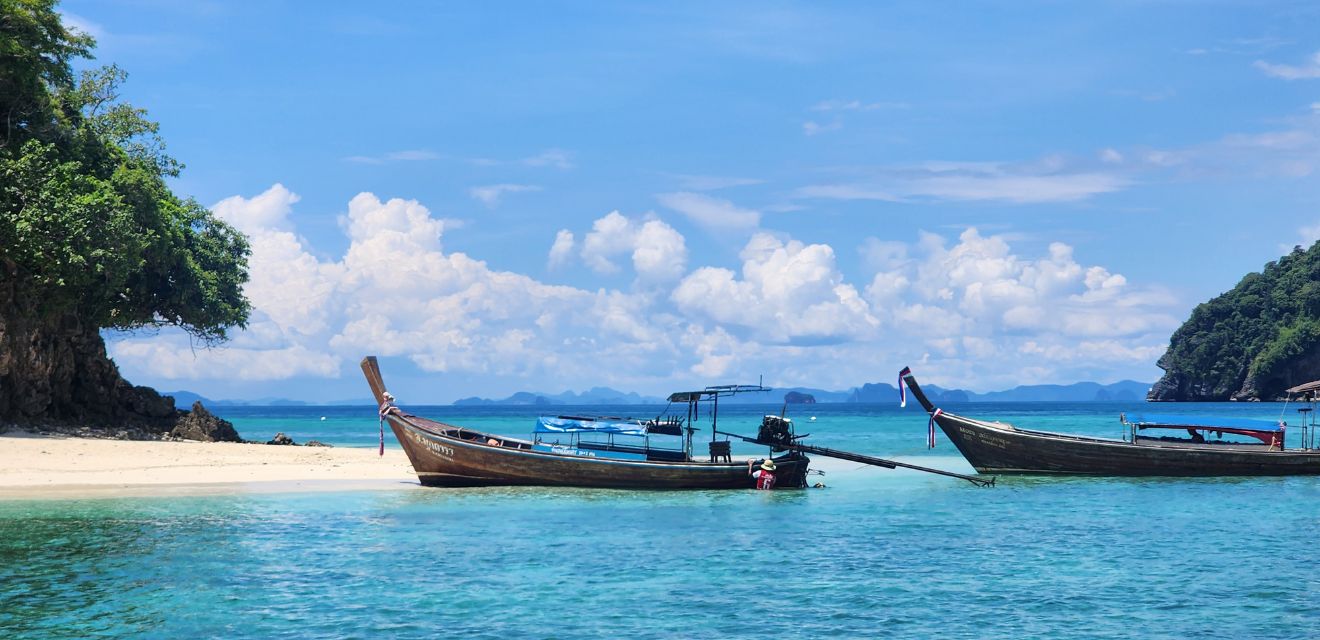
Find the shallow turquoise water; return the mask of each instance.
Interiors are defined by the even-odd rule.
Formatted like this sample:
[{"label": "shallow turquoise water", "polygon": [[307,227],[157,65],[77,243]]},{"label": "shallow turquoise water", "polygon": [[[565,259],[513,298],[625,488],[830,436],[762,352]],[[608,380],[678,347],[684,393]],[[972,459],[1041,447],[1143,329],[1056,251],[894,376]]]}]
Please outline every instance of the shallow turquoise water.
[{"label": "shallow turquoise water", "polygon": [[[1118,479],[1002,478],[997,489],[979,489],[958,480],[839,464],[827,464],[829,489],[786,492],[641,492],[553,489],[401,490],[351,493],[108,500],[0,502],[0,637],[618,637],[1017,637],[1268,638],[1320,636],[1320,584],[1313,552],[1320,479]],[[799,413],[818,415],[813,442],[875,453],[909,455],[923,448],[925,419],[909,409],[819,406]],[[985,405],[957,410],[1026,426],[1118,436],[1117,405]],[[344,445],[360,437],[345,427],[321,428],[323,409],[301,409],[303,417],[271,417]],[[527,411],[465,409],[479,428],[508,425],[510,435],[526,432]],[[1268,418],[1277,416],[1278,405],[1219,405],[1189,409]],[[922,462],[948,468],[966,468],[943,437]],[[341,419],[372,431],[362,444],[376,442],[370,413]],[[240,431],[270,427],[254,409]],[[751,422],[763,408],[722,415]]]}]

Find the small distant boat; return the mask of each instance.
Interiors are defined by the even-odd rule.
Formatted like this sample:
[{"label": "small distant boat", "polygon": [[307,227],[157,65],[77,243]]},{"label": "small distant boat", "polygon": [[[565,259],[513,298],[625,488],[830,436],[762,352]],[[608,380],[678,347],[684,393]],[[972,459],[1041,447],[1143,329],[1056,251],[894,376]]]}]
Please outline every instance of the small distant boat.
[{"label": "small distant boat", "polygon": [[[1023,429],[1004,423],[969,418],[939,409],[924,395],[914,376],[905,369],[901,379],[931,416],[932,429],[936,424],[979,473],[1010,474],[1056,474],[1118,476],[1271,476],[1320,474],[1320,450],[1313,448],[1315,425],[1307,422],[1311,409],[1303,409],[1303,448],[1285,449],[1285,423],[1277,422],[1211,419],[1173,416],[1121,417],[1129,432],[1123,439],[1106,439]],[[1292,393],[1320,390],[1319,382],[1293,388]],[[1223,439],[1224,434],[1240,439]]]}]

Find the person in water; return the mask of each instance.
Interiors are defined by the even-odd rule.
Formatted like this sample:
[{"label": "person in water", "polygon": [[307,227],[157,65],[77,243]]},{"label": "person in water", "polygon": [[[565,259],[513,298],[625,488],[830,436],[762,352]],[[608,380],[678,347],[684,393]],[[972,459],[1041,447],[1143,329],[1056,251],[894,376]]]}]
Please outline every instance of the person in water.
[{"label": "person in water", "polygon": [[751,460],[748,461],[749,473],[755,481],[755,487],[759,490],[768,490],[773,489],[776,479],[774,473],[776,466],[773,461],[769,459],[765,459],[759,469],[753,470],[752,466],[755,462]]}]

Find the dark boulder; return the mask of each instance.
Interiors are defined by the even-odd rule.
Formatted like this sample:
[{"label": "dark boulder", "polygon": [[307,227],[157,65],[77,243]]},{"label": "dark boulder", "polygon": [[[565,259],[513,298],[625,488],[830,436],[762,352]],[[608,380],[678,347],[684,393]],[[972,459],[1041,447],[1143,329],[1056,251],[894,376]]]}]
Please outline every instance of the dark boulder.
[{"label": "dark boulder", "polygon": [[309,440],[302,446],[313,447],[333,447],[333,445],[321,442],[317,440]]},{"label": "dark boulder", "polygon": [[200,441],[213,442],[243,442],[230,422],[219,418],[211,413],[199,401],[194,403],[191,410],[182,414],[170,432],[171,437]]},{"label": "dark boulder", "polygon": [[268,445],[282,445],[295,446],[297,443],[291,438],[282,432],[280,432],[275,435],[273,439],[267,442]]}]

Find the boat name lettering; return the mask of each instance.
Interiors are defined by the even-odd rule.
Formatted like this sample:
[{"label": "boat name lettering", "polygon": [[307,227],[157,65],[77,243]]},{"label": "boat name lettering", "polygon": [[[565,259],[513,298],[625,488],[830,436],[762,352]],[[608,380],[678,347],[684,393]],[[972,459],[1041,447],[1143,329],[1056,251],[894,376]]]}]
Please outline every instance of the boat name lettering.
[{"label": "boat name lettering", "polygon": [[959,426],[960,433],[963,437],[981,442],[989,446],[1000,449],[1008,449],[1009,443],[1006,439],[976,432],[965,427]]},{"label": "boat name lettering", "polygon": [[454,451],[451,447],[445,446],[425,438],[419,435],[414,434],[414,440],[436,454],[452,459]]}]

